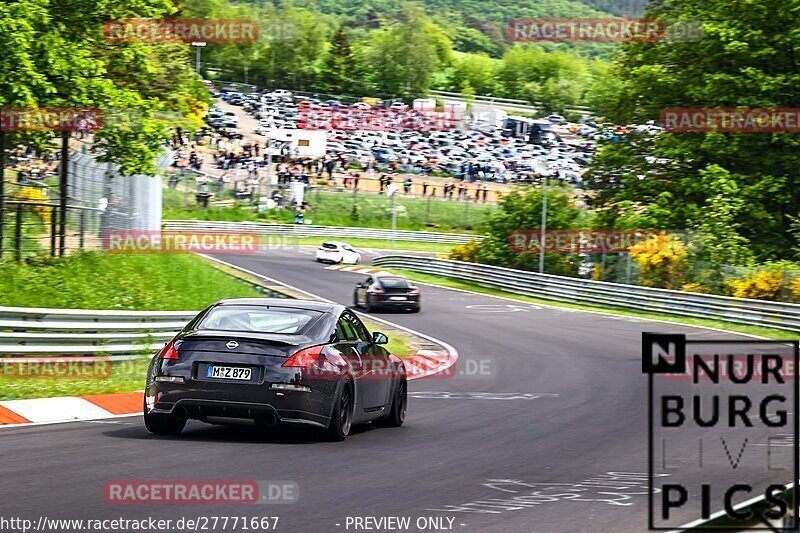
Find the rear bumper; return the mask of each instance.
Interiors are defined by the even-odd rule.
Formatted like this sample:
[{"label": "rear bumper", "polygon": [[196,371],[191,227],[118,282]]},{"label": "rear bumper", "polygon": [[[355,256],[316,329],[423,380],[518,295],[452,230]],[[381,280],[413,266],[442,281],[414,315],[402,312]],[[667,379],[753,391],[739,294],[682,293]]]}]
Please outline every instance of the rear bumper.
[{"label": "rear bumper", "polygon": [[420,304],[420,298],[412,296],[407,297],[407,300],[391,300],[386,296],[381,296],[379,299],[373,296],[370,303],[374,307],[399,308],[418,307]]},{"label": "rear bumper", "polygon": [[328,425],[337,388],[336,381],[322,380],[312,380],[305,385],[312,387],[310,392],[277,390],[272,389],[270,383],[244,385],[193,380],[188,380],[184,384],[161,383],[152,383],[146,393],[146,402],[152,406],[150,413],[179,415],[177,416],[204,421],[209,417],[221,417],[256,420],[265,419],[272,415],[280,422],[309,424],[324,427]]},{"label": "rear bumper", "polygon": [[185,398],[172,403],[158,402],[150,412],[157,414],[170,414],[197,420],[205,421],[209,417],[234,418],[248,420],[260,420],[272,415],[281,423],[292,423],[308,425],[324,428],[328,426],[330,418],[319,414],[303,410],[284,407],[279,409],[274,405],[266,403],[239,402],[227,400],[220,400]]}]

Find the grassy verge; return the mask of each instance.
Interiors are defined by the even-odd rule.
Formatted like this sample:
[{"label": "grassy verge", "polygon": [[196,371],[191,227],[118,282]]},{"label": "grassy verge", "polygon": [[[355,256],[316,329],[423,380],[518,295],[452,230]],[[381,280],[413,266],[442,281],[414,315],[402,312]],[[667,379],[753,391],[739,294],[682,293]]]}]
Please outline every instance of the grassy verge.
[{"label": "grassy verge", "polygon": [[128,392],[145,389],[145,377],[150,357],[143,357],[126,361],[115,362],[112,366],[110,374],[107,378],[79,379],[60,377],[56,379],[50,379],[46,377],[32,378],[0,378],[0,400],[28,399],[53,397]]},{"label": "grassy verge", "polygon": [[[395,240],[395,250],[443,253],[448,253],[457,245],[444,243],[436,243],[409,241],[401,241]],[[290,238],[286,238],[279,236],[262,236],[261,242],[265,244],[279,246],[308,245],[318,246],[327,240],[339,240],[334,238],[316,237]],[[370,248],[390,250],[391,246],[391,240],[375,239],[368,239],[348,238],[343,240],[355,248]]]},{"label": "grassy verge", "polygon": [[410,279],[424,283],[430,283],[452,288],[468,290],[486,295],[500,296],[523,302],[588,311],[594,311],[616,315],[655,320],[662,320],[694,326],[708,327],[727,331],[761,336],[773,339],[786,340],[797,340],[797,333],[758,326],[751,326],[716,320],[702,319],[644,312],[633,310],[575,304],[550,300],[512,293],[467,282],[457,279],[437,276],[399,269],[387,269],[387,271],[406,276]]},{"label": "grassy verge", "polygon": [[262,295],[257,290],[231,278],[209,266],[202,258],[191,255],[123,255],[88,252],[59,259],[44,259],[26,263],[0,262],[0,306],[63,308],[138,310],[199,310],[223,297],[256,297]]},{"label": "grassy verge", "polygon": [[[305,199],[310,204],[304,218],[316,225],[351,226],[389,229],[392,225],[392,201],[390,197],[364,194],[354,197],[352,191],[342,192],[327,192],[312,190],[307,193]],[[421,230],[447,232],[469,232],[484,222],[498,207],[487,204],[429,199],[400,197],[397,201],[397,228],[404,230]],[[170,190],[165,193],[163,219],[168,220],[250,221],[260,221],[280,223],[293,223],[295,213],[290,209],[275,209],[255,214],[248,202],[239,202],[233,207],[196,208],[193,192],[185,196],[189,207],[184,207],[184,193]]]}]

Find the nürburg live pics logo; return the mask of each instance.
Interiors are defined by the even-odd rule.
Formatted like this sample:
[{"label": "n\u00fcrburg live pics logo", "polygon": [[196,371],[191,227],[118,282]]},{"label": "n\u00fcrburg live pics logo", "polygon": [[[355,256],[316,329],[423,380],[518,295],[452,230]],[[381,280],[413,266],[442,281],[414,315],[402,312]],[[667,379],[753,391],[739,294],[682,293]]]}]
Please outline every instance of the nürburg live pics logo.
[{"label": "n\u00fcrburg live pics logo", "polygon": [[656,530],[695,528],[725,531],[741,528],[770,531],[796,531],[795,521],[798,514],[798,491],[787,490],[800,476],[798,469],[798,342],[762,340],[717,340],[715,333],[691,340],[682,334],[642,333],[642,370],[648,377],[649,529]]}]

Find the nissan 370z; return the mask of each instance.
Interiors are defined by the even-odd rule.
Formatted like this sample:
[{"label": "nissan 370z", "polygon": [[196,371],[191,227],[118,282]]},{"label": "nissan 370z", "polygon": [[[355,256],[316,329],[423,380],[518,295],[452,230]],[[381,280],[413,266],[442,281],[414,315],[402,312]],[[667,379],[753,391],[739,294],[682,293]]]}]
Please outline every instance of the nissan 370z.
[{"label": "nissan 370z", "polygon": [[405,421],[407,402],[407,379],[404,363],[386,350],[387,336],[379,332],[370,333],[358,317],[347,308],[339,304],[279,299],[231,299],[218,302],[200,313],[153,358],[148,370],[144,406],[144,421],[148,430],[155,434],[173,435],[180,434],[189,418],[211,423],[223,423],[232,419],[252,420],[261,425],[303,424],[318,427],[329,440],[340,441],[347,437],[353,425],[371,422],[396,428]]}]

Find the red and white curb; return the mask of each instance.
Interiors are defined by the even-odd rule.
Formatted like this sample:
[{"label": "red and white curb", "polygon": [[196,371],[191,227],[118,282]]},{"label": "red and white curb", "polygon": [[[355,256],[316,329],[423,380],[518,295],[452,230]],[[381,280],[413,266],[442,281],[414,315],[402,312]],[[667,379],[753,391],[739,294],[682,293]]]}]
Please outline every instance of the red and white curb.
[{"label": "red and white curb", "polygon": [[142,413],[143,397],[143,391],[124,393],[88,395],[82,396],[0,401],[0,427],[14,426],[25,424],[44,424],[85,420],[95,420]]},{"label": "red and white curb", "polygon": [[[457,358],[453,355],[430,350],[420,350],[416,354],[402,359],[405,365],[407,373],[407,379],[411,380],[422,378],[440,373],[444,373],[449,369],[454,368]],[[449,377],[451,373],[447,373],[447,375],[443,374],[444,377]]]},{"label": "red and white curb", "polygon": [[374,274],[381,275],[391,275],[390,273],[377,269],[371,268],[366,266],[350,265],[333,265],[325,268],[328,270],[335,270],[370,275]]}]

